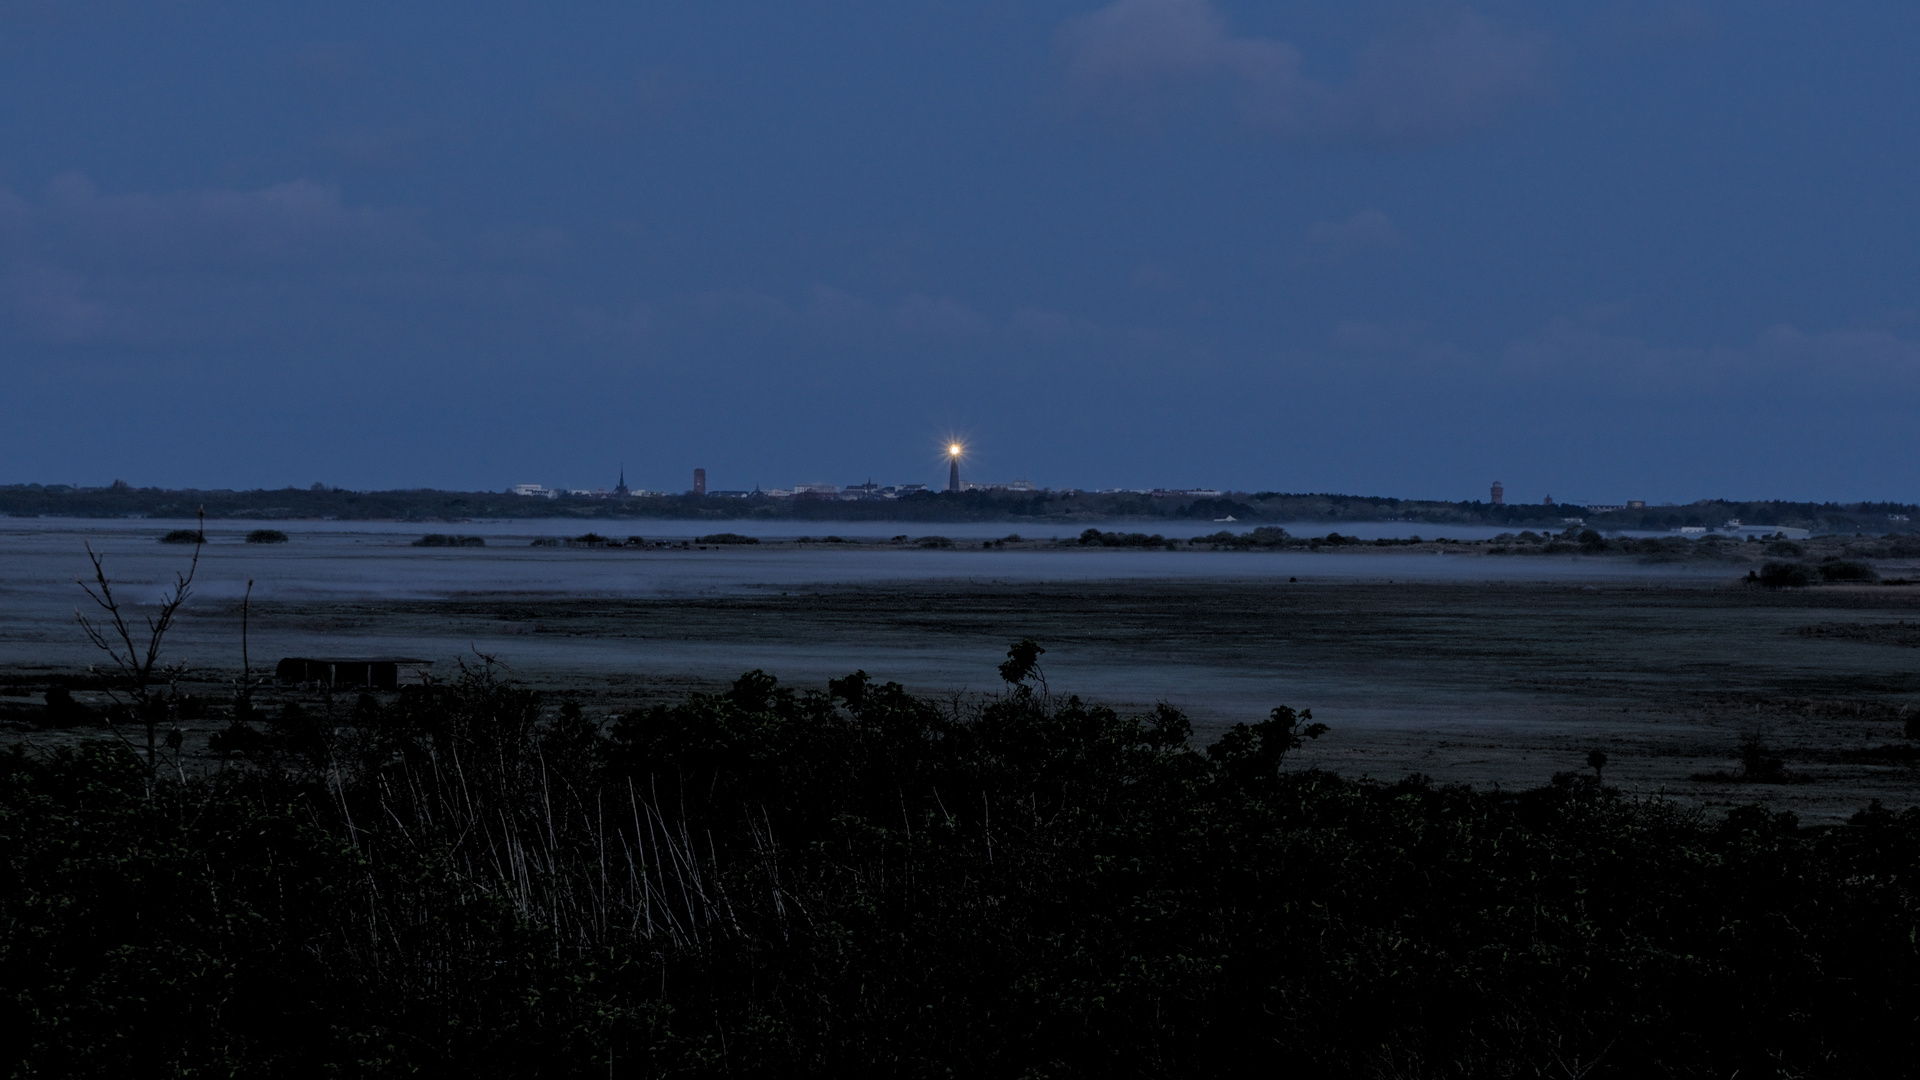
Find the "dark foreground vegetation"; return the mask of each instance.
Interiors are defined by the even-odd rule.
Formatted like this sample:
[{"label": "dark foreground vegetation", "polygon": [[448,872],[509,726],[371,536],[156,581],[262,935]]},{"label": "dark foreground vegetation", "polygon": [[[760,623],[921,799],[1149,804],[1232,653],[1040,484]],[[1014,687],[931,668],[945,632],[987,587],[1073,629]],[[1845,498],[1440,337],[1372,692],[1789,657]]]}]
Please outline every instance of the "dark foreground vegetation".
[{"label": "dark foreground vegetation", "polygon": [[1756,806],[1716,818],[1666,802],[1628,799],[1584,773],[1523,793],[1377,783],[1285,768],[1287,752],[1322,729],[1287,708],[1197,750],[1178,711],[1133,718],[1046,691],[1030,642],[1003,664],[1006,693],[969,704],[927,702],[857,674],[804,692],[751,672],[726,691],[597,722],[478,670],[325,715],[292,704],[267,717],[239,696],[222,769],[198,776],[171,766],[179,739],[0,758],[0,964],[9,1076],[486,1076],[1907,1076],[1919,1055],[1920,812],[1869,808],[1841,829],[1811,830]]}]

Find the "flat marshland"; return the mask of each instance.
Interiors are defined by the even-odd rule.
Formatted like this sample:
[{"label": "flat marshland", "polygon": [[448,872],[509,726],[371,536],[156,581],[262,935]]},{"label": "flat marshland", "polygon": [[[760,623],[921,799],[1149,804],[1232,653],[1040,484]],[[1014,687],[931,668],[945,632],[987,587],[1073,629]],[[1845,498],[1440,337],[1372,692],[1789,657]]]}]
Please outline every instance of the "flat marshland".
[{"label": "flat marshland", "polygon": [[[1920,757],[1903,730],[1920,686],[1920,588],[1876,582],[1768,590],[1743,580],[1760,561],[1759,545],[1731,545],[1721,557],[1657,562],[1617,555],[1490,556],[1487,545],[1264,551],[1087,549],[1041,537],[985,549],[971,536],[939,548],[878,536],[702,546],[693,532],[641,550],[532,547],[528,536],[494,531],[486,548],[416,548],[417,527],[294,527],[287,545],[243,545],[244,525],[211,527],[193,597],[167,647],[186,670],[181,686],[211,706],[183,723],[187,751],[206,758],[207,737],[230,722],[219,700],[239,671],[242,600],[251,579],[247,642],[256,672],[286,655],[405,655],[433,659],[442,674],[483,654],[504,663],[509,677],[600,717],[724,685],[751,668],[809,688],[858,669],[935,699],[993,690],[1008,641],[1031,636],[1047,649],[1041,664],[1050,690],[1141,712],[1166,701],[1191,715],[1199,743],[1281,704],[1308,709],[1332,730],[1292,760],[1343,774],[1529,788],[1603,750],[1608,784],[1717,806],[1761,801],[1813,821],[1840,820],[1875,798],[1905,806],[1920,792]],[[51,746],[99,732],[87,726],[49,731],[39,720],[45,690],[58,684],[98,714],[107,704],[85,669],[99,660],[74,626],[83,543],[93,543],[134,600],[150,601],[192,549],[156,543],[149,523],[28,523],[0,535],[11,568],[0,597],[10,614],[0,648],[0,713],[16,738]],[[340,714],[350,705],[285,686],[264,692]],[[1773,756],[1784,768],[1752,778],[1741,772],[1743,751]],[[1882,580],[1909,574],[1908,562],[1880,559]]]}]

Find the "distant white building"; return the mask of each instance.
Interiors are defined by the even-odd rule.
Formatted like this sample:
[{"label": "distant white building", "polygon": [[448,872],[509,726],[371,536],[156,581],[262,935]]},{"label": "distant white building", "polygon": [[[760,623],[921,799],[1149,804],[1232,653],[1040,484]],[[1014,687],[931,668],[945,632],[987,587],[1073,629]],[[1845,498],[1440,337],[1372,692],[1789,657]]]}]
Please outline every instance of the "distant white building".
[{"label": "distant white building", "polygon": [[1789,539],[1807,539],[1811,533],[1811,529],[1772,525],[1756,525],[1742,524],[1736,518],[1719,528],[1719,532],[1730,535],[1763,539],[1774,537]]},{"label": "distant white building", "polygon": [[543,497],[551,499],[558,497],[559,491],[546,488],[539,484],[516,484],[511,490],[513,494],[525,497]]}]

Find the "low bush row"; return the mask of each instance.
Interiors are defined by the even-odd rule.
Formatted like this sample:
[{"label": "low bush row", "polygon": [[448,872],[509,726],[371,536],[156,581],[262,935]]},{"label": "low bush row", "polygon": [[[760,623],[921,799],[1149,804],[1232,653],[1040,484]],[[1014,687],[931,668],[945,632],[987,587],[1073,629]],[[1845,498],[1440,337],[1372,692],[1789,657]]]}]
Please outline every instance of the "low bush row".
[{"label": "low bush row", "polygon": [[1006,692],[970,702],[932,702],[859,673],[802,691],[753,671],[729,688],[599,721],[480,671],[325,716],[291,706],[268,718],[244,708],[222,740],[229,766],[195,777],[111,743],[0,758],[0,983],[6,995],[8,1075],[705,1076],[1907,1076],[1920,1053],[1920,812],[1867,808],[1846,828],[1815,830],[1756,806],[1713,817],[1663,800],[1636,800],[1572,773],[1526,793],[1365,781],[1285,768],[1290,751],[1325,729],[1284,706],[1201,749],[1174,708],[1134,717],[1046,690],[1038,647],[1023,641],[1001,666]]}]

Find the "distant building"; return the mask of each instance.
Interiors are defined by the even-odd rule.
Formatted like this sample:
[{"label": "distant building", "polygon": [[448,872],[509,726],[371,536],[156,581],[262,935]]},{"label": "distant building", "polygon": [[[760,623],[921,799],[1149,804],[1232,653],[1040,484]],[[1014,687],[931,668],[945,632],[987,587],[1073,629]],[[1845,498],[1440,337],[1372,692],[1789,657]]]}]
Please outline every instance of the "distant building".
[{"label": "distant building", "polygon": [[1543,505],[1548,506],[1554,505],[1554,501],[1551,495],[1549,493],[1543,497]]},{"label": "distant building", "polygon": [[1622,510],[1626,508],[1624,504],[1588,504],[1588,509],[1593,512],[1598,513],[1612,512]]},{"label": "distant building", "polygon": [[1490,502],[1494,505],[1504,505],[1504,488],[1501,482],[1497,480],[1491,484]]},{"label": "distant building", "polygon": [[704,497],[707,493],[707,482],[704,468],[694,468],[693,495]]},{"label": "distant building", "polygon": [[1647,504],[1644,500],[1628,500],[1626,504],[1626,509],[1645,509]]},{"label": "distant building", "polygon": [[548,489],[539,484],[517,484],[511,490],[513,494],[526,497],[543,497],[551,499],[558,497],[558,490]]},{"label": "distant building", "polygon": [[614,496],[622,498],[630,497],[631,493],[624,480],[624,466],[622,466],[617,484],[613,491]]}]

